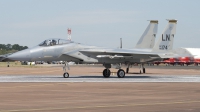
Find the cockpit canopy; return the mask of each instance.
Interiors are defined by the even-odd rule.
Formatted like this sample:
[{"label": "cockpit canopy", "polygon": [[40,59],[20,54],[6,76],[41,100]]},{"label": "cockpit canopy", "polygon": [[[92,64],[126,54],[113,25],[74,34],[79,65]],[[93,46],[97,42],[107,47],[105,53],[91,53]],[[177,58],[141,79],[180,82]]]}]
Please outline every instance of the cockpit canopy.
[{"label": "cockpit canopy", "polygon": [[50,46],[59,45],[66,44],[73,43],[73,41],[62,39],[48,39],[39,44],[39,46]]}]

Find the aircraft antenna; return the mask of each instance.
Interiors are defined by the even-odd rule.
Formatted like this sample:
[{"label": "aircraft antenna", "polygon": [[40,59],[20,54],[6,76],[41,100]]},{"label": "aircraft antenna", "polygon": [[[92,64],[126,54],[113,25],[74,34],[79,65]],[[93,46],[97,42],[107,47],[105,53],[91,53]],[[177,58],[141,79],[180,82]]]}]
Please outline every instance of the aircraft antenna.
[{"label": "aircraft antenna", "polygon": [[72,41],[71,40],[71,30],[72,29],[68,28],[68,40]]},{"label": "aircraft antenna", "polygon": [[120,47],[122,50],[122,38],[120,38]]}]

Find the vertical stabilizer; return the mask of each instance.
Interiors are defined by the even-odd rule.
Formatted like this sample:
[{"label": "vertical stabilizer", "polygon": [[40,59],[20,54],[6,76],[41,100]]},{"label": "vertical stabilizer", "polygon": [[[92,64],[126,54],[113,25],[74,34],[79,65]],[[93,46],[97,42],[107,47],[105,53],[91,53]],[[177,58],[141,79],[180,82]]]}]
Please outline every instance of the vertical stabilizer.
[{"label": "vertical stabilizer", "polygon": [[157,34],[158,26],[158,20],[149,20],[150,22],[146,29],[142,35],[137,43],[138,44],[134,47],[136,48],[145,49],[149,49],[154,47],[156,34]]},{"label": "vertical stabilizer", "polygon": [[153,49],[153,51],[165,51],[172,50],[173,46],[174,38],[175,33],[176,35],[176,30],[177,20],[173,19],[167,19],[168,23],[161,36],[158,41],[155,45]]}]

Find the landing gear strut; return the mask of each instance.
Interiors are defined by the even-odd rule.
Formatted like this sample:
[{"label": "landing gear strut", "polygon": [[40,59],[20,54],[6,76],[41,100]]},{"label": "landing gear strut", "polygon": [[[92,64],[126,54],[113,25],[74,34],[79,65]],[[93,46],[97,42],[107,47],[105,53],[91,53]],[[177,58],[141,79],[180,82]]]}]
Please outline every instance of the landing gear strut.
[{"label": "landing gear strut", "polygon": [[129,68],[126,68],[126,73],[130,72],[129,71]]},{"label": "landing gear strut", "polygon": [[146,72],[144,67],[143,69],[143,73],[145,73]]},{"label": "landing gear strut", "polygon": [[144,64],[141,64],[140,69],[140,75],[143,71],[143,73],[146,73],[146,71],[144,67]]},{"label": "landing gear strut", "polygon": [[126,69],[126,73],[129,73],[129,69],[130,65],[129,63]]}]

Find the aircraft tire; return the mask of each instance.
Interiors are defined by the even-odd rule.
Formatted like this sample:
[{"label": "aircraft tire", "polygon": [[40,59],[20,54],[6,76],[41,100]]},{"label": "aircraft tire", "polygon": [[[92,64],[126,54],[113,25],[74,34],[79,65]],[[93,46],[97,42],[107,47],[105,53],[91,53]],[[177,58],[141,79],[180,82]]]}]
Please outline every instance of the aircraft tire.
[{"label": "aircraft tire", "polygon": [[66,71],[63,75],[64,78],[69,78],[69,73],[67,72]]},{"label": "aircraft tire", "polygon": [[104,69],[103,72],[103,76],[106,78],[110,77],[111,72],[110,71],[109,69]]},{"label": "aircraft tire", "polygon": [[118,78],[124,78],[125,77],[125,73],[123,69],[119,69],[117,73]]}]

